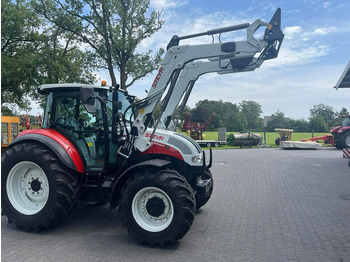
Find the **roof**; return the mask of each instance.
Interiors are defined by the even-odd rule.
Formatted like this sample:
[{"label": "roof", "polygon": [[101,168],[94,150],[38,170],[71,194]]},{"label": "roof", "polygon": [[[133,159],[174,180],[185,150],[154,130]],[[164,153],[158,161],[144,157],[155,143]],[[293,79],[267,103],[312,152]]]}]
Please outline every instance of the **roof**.
[{"label": "roof", "polygon": [[45,84],[38,87],[39,91],[42,91],[52,89],[72,88],[90,87],[97,89],[104,89],[108,90],[111,88],[107,86],[99,86],[86,84],[70,83],[60,83],[58,84]]},{"label": "roof", "polygon": [[335,87],[333,87],[337,89],[340,88],[350,88],[350,60],[346,67],[343,73],[337,83]]}]

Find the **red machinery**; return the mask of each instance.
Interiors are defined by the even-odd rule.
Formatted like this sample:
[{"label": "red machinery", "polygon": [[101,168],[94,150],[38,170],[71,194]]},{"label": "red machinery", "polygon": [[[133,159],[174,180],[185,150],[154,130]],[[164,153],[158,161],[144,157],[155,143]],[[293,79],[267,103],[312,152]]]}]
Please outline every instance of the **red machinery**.
[{"label": "red machinery", "polygon": [[350,147],[350,115],[345,115],[343,120],[341,126],[336,126],[329,131],[333,134],[331,135],[324,135],[320,137],[308,138],[301,141],[316,141],[323,140],[325,144],[331,144],[339,149],[348,148]]},{"label": "red machinery", "polygon": [[205,129],[209,126],[212,120],[215,115],[214,113],[215,112],[211,113],[209,117],[205,122],[204,124],[196,122],[191,122],[189,121],[190,117],[190,113],[187,113],[186,118],[182,126],[182,131],[185,132],[189,133],[189,136],[194,139],[197,140],[203,140],[203,133]]},{"label": "red machinery", "polygon": [[27,112],[26,115],[21,118],[22,124],[23,129],[36,129],[41,127],[42,121],[42,117],[40,113],[38,112],[37,112],[35,117],[34,122],[31,123],[30,114],[29,116]]}]

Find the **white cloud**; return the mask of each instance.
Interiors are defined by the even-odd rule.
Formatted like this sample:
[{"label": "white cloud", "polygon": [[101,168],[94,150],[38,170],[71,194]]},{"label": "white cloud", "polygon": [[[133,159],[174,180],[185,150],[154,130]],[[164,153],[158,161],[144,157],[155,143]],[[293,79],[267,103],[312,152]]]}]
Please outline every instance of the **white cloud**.
[{"label": "white cloud", "polygon": [[326,2],[323,2],[323,8],[327,9],[330,5],[331,6],[332,3],[328,1],[324,1]]},{"label": "white cloud", "polygon": [[150,3],[151,7],[152,7],[155,9],[167,9],[176,8],[187,4],[188,2],[189,1],[184,1],[178,0],[180,1],[172,0],[151,0]]},{"label": "white cloud", "polygon": [[300,34],[302,31],[302,27],[300,26],[289,26],[291,27],[286,27],[283,32],[284,32],[286,38],[289,39],[293,39],[296,34]]},{"label": "white cloud", "polygon": [[332,51],[331,46],[327,45],[321,45],[316,42],[309,45],[298,45],[294,46],[288,45],[282,45],[278,58],[279,59],[272,60],[262,66],[265,68],[272,68],[284,66],[297,65],[302,65],[311,63],[318,59],[327,55]]},{"label": "white cloud", "polygon": [[338,30],[338,28],[334,26],[329,27],[319,28],[318,28],[314,30],[314,31],[309,34],[311,35],[326,35],[330,33],[337,32]]}]

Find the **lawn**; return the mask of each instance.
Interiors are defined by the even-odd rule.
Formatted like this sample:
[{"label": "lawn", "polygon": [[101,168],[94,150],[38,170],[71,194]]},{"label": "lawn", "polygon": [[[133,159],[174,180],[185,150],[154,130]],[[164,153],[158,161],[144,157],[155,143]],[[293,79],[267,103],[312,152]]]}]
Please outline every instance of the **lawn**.
[{"label": "lawn", "polygon": [[[267,145],[276,146],[275,144],[275,140],[279,137],[279,134],[275,132],[266,132],[266,140],[265,144]],[[313,137],[311,132],[309,133],[292,133],[292,139],[290,140],[299,141],[303,139],[304,139]],[[217,140],[218,138],[218,132],[204,132],[205,136],[204,140]],[[314,137],[317,137],[322,136],[326,133],[314,133]],[[264,139],[264,132],[253,132],[255,133],[259,133]],[[226,135],[233,134],[237,133],[239,132],[227,132]],[[226,146],[223,148],[236,148],[238,147]]]}]

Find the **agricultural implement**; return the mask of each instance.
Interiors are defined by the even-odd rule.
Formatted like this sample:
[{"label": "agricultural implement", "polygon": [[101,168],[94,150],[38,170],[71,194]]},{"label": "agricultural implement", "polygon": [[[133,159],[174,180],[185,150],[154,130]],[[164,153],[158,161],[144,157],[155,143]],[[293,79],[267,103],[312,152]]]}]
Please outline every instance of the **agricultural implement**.
[{"label": "agricultural implement", "polygon": [[258,134],[247,132],[248,133],[232,134],[228,135],[227,138],[228,144],[232,146],[240,146],[241,148],[244,147],[250,147],[258,145],[262,142],[262,138],[260,134]]},{"label": "agricultural implement", "polygon": [[[105,86],[94,86],[82,84],[53,84],[39,86],[39,92],[47,97],[46,106],[41,129],[24,130],[9,146],[2,158],[2,191],[2,214],[8,216],[8,221],[27,231],[36,231],[57,226],[75,206],[78,201],[93,203],[109,202],[112,209],[118,206],[123,224],[128,230],[129,234],[140,243],[164,246],[175,242],[186,234],[192,225],[196,211],[207,203],[213,191],[213,177],[211,173],[212,153],[207,157],[196,142],[190,138],[167,129],[171,121],[172,115],[182,99],[180,108],[184,107],[198,77],[203,74],[213,72],[224,74],[252,71],[261,66],[264,61],[277,57],[284,36],[281,30],[281,10],[278,9],[269,23],[257,20],[251,24],[247,23],[212,30],[202,33],[180,37],[175,35],[168,44],[164,59],[146,98],[137,101],[125,91]],[[234,41],[195,45],[179,45],[181,40],[206,35],[211,36],[242,29],[247,29],[247,39],[243,41]],[[153,127],[149,128],[155,108],[163,96],[161,112]],[[254,38],[254,33],[261,27],[265,28],[264,35],[259,39]]]},{"label": "agricultural implement", "polygon": [[320,137],[309,138],[301,141],[322,141],[326,144],[331,144],[337,148],[339,149],[348,148],[350,147],[350,115],[345,115],[344,117],[343,115],[343,120],[341,126],[337,126],[333,128],[331,130],[330,129],[331,135],[327,134],[324,135]]},{"label": "agricultural implement", "polygon": [[205,122],[204,124],[197,122],[193,122],[189,121],[190,117],[190,113],[187,113],[185,120],[182,126],[182,131],[187,133],[188,136],[195,140],[203,140],[204,136],[203,132],[205,131],[205,130],[210,124],[215,115],[214,112],[210,114],[208,118]]},{"label": "agricultural implement", "polygon": [[292,134],[295,131],[292,129],[287,129],[275,128],[274,130],[281,136],[278,138],[276,138],[275,143],[276,145],[280,145],[280,142],[283,141],[287,141],[291,140]]}]

